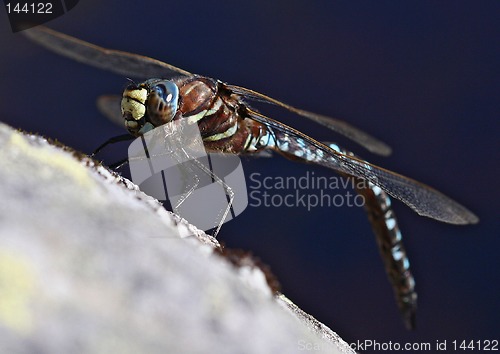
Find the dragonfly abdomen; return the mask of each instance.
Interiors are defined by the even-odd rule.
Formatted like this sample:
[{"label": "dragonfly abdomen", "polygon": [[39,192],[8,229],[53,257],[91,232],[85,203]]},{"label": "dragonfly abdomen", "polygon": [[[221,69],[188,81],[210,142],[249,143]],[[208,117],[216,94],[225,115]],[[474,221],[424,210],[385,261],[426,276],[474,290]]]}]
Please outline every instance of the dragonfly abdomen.
[{"label": "dragonfly abdomen", "polygon": [[366,187],[362,187],[364,183],[356,183],[358,193],[364,196],[365,202],[365,208],[374,233],[375,233],[379,250],[385,266],[387,275],[393,287],[398,306],[407,327],[412,330],[415,326],[415,318],[417,303],[417,294],[415,290],[415,282],[412,274],[410,270],[410,265],[402,239],[401,232],[398,225],[396,217],[391,205],[391,200],[387,194],[380,188],[368,182]]},{"label": "dragonfly abdomen", "polygon": [[[353,180],[357,193],[361,195],[365,201],[364,206],[376,238],[380,253],[385,266],[387,275],[393,287],[398,306],[407,327],[411,329],[415,327],[415,317],[417,302],[417,294],[415,290],[415,282],[410,269],[410,264],[402,241],[402,237],[395,214],[392,209],[390,197],[379,187],[368,181],[346,173],[340,174]],[[322,150],[311,144],[306,143],[302,138],[281,132],[276,132],[276,138],[274,149],[282,155],[290,159],[310,163],[315,163],[333,169],[339,165],[339,161],[331,156],[326,156]],[[347,156],[356,157],[352,152],[342,149],[337,144],[325,143],[331,149]]]}]

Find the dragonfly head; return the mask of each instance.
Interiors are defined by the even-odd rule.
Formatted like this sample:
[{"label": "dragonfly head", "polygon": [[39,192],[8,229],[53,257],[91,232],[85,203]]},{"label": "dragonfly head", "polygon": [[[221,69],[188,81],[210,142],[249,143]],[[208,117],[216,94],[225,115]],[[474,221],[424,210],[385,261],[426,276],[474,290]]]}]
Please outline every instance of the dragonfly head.
[{"label": "dragonfly head", "polygon": [[172,121],[178,109],[179,91],[178,87],[172,81],[159,79],[151,79],[139,84],[132,83],[124,90],[121,102],[121,110],[127,130],[134,136],[139,136],[157,127]]}]

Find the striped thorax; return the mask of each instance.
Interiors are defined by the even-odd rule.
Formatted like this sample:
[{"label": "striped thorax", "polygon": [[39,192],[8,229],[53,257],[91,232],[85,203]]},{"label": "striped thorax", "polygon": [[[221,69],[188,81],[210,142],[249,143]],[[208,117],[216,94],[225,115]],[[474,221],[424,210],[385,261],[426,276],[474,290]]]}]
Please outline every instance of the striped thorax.
[{"label": "striped thorax", "polygon": [[220,89],[221,83],[212,79],[196,76],[186,78],[181,77],[170,80],[156,79],[151,79],[139,84],[131,84],[123,92],[121,103],[121,109],[127,130],[135,136],[139,136],[157,127],[178,119],[186,119],[188,124],[197,124],[207,151],[214,151],[234,153],[252,153],[266,148],[269,137],[269,132],[265,126],[253,120],[246,119],[239,113],[239,107],[243,104],[239,96]]}]

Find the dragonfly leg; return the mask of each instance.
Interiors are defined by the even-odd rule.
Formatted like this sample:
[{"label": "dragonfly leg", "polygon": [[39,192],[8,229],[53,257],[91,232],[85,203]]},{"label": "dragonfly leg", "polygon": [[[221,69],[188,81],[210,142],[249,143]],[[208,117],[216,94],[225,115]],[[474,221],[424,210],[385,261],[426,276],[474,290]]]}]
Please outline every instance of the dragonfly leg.
[{"label": "dragonfly leg", "polygon": [[216,237],[219,232],[229,213],[232,209],[235,194],[231,187],[228,185],[209,168],[199,161],[195,159],[193,160],[199,169],[206,174],[211,177],[212,181],[220,185],[223,189],[226,196],[227,202],[227,206],[220,214],[220,220],[212,236]]},{"label": "dragonfly leg", "polygon": [[185,164],[181,170],[182,176],[183,174],[184,190],[186,190],[188,186],[186,183],[187,177],[187,175],[185,169],[189,169],[190,175],[193,177],[194,181],[193,185],[184,193],[179,197],[175,206],[173,206],[174,209],[178,209],[187,198],[196,190],[199,185],[200,181],[200,179],[192,168],[188,167],[189,165],[190,164]]},{"label": "dragonfly leg", "polygon": [[115,171],[119,169],[125,165],[127,165],[129,163],[129,159],[127,158],[125,158],[109,165],[109,169],[110,168]]},{"label": "dragonfly leg", "polygon": [[93,157],[98,153],[103,150],[106,146],[120,142],[125,141],[131,140],[135,139],[135,137],[129,134],[124,134],[122,135],[116,136],[111,138],[106,141],[93,151],[91,155],[89,156]]}]

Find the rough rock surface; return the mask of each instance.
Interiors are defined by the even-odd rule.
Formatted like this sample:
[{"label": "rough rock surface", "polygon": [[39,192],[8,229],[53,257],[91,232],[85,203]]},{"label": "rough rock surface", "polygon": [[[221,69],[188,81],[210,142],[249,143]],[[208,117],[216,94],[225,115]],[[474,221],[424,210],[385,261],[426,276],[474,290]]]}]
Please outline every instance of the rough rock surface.
[{"label": "rough rock surface", "polygon": [[137,190],[136,186],[89,159],[48,143],[45,139],[21,133],[0,123],[0,353],[241,353],[350,352],[350,348],[331,330],[297,308],[282,295],[274,298],[270,294],[249,285],[234,266],[218,255],[211,253],[217,241],[166,211],[152,198]]}]

